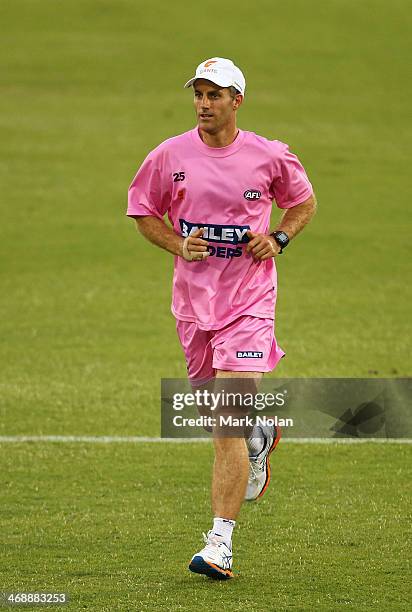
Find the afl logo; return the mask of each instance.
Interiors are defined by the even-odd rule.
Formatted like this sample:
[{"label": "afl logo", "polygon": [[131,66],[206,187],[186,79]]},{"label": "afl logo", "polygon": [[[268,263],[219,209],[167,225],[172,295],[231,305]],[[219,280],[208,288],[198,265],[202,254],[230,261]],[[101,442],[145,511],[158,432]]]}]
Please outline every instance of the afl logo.
[{"label": "afl logo", "polygon": [[259,190],[249,189],[250,190],[246,190],[243,195],[245,199],[250,200],[257,200],[261,197],[261,193]]}]

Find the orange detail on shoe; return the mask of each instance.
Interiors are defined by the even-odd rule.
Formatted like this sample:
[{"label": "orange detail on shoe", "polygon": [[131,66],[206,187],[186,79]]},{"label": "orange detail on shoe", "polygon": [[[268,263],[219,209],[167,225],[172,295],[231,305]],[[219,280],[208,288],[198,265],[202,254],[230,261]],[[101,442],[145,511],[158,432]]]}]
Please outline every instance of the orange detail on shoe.
[{"label": "orange detail on shoe", "polygon": [[281,437],[281,430],[279,426],[276,426],[276,435],[268,454],[266,458],[267,476],[265,484],[261,492],[259,493],[258,498],[262,497],[269,485],[271,476],[271,472],[270,463],[269,459],[271,454],[275,449]]},{"label": "orange detail on shoe", "polygon": [[230,570],[225,570],[214,564],[205,560],[206,563],[210,566],[218,571],[223,574],[233,577],[233,572]]}]

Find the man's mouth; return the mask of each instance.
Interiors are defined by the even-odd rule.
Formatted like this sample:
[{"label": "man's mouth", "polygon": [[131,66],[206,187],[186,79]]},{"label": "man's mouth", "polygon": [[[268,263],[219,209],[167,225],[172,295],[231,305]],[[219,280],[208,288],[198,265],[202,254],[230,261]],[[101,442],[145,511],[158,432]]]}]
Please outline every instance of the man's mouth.
[{"label": "man's mouth", "polygon": [[207,119],[213,117],[213,115],[209,113],[200,113],[200,118],[205,119]]}]

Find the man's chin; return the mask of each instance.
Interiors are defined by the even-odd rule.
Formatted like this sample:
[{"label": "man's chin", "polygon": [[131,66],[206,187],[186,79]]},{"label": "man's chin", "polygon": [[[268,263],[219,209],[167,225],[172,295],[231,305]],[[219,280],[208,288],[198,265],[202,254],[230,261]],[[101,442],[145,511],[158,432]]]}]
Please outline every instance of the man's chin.
[{"label": "man's chin", "polygon": [[211,125],[206,122],[202,121],[199,121],[198,124],[198,128],[204,132],[210,134],[214,134],[218,132],[218,129],[214,126]]}]

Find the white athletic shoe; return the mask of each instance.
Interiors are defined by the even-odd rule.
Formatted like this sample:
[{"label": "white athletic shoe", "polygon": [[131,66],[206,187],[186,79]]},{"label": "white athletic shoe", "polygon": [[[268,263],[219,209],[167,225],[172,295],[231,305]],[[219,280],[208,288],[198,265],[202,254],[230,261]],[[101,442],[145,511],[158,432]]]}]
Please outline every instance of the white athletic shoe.
[{"label": "white athletic shoe", "polygon": [[205,575],[215,579],[225,580],[233,577],[232,569],[232,550],[224,543],[220,537],[209,531],[207,535],[203,534],[204,540],[206,545],[201,551],[194,555],[189,565],[189,569],[193,572]]},{"label": "white athletic shoe", "polygon": [[276,447],[281,436],[280,428],[273,426],[262,426],[261,428],[264,435],[264,443],[262,451],[255,456],[249,456],[249,478],[245,496],[245,500],[249,501],[253,501],[263,496],[269,485],[271,475],[269,458],[271,454]]}]

